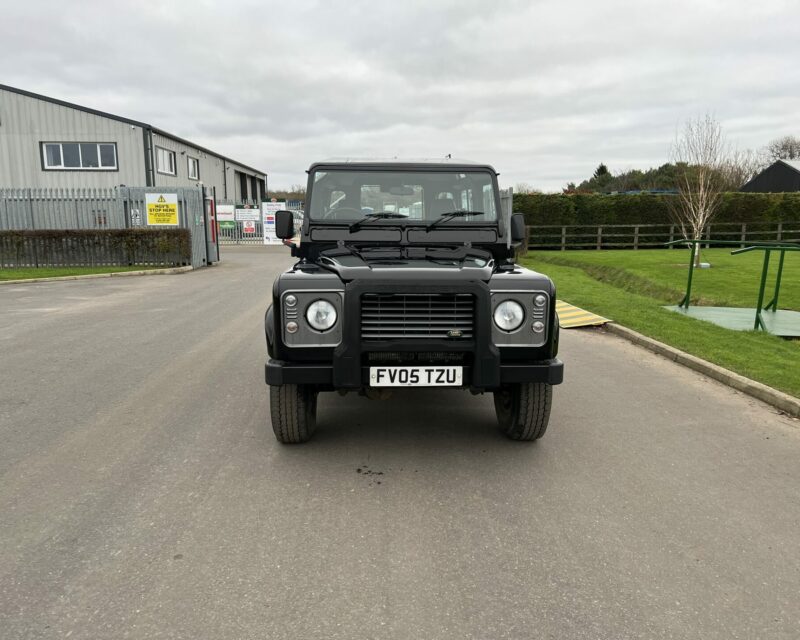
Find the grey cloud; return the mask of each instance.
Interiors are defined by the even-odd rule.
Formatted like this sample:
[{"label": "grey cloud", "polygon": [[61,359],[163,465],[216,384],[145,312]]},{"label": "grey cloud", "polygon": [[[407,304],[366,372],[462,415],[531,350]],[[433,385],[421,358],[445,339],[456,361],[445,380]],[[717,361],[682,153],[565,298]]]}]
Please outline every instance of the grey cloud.
[{"label": "grey cloud", "polygon": [[765,0],[758,2],[679,1],[630,3],[624,0],[546,2],[496,1],[316,2],[98,2],[66,3],[49,0],[7,6],[0,28],[0,81],[146,121],[270,171],[272,186],[301,182],[309,162],[327,156],[455,155],[489,161],[499,169],[506,184],[524,181],[550,191],[587,176],[601,160],[615,169],[654,166],[664,162],[677,125],[687,117],[711,110],[722,120],[730,137],[741,147],[760,146],[775,136],[797,132],[800,34],[794,2]]}]

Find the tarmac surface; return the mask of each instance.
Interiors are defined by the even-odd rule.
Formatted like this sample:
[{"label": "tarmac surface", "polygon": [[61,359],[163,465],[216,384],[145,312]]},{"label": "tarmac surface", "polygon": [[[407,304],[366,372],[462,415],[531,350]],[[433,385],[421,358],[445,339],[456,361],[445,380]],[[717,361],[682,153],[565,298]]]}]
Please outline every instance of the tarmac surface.
[{"label": "tarmac surface", "polygon": [[0,638],[212,638],[411,638],[705,638],[799,638],[800,634],[800,424],[760,403],[596,329],[562,332],[565,383],[556,389],[549,432],[537,443],[509,442],[496,429],[492,398],[453,390],[402,391],[385,401],[323,393],[319,402],[319,430],[307,446],[280,446],[269,428],[263,321],[274,275],[291,263],[284,248],[224,247],[222,264],[176,276],[91,280],[0,286]]}]

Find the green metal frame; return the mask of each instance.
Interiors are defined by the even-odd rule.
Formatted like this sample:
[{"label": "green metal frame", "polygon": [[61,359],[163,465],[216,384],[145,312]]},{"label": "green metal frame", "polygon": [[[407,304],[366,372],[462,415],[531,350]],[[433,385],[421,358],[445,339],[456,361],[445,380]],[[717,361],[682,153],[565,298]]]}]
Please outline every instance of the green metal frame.
[{"label": "green metal frame", "polygon": [[[800,244],[789,242],[785,243],[763,242],[750,242],[747,247],[742,247],[742,241],[702,240],[689,240],[683,239],[665,243],[667,246],[680,245],[689,245],[691,249],[686,292],[678,306],[688,309],[690,305],[694,266],[697,253],[697,245],[702,244],[724,246],[739,245],[740,249],[732,251],[732,256],[757,250],[761,250],[765,252],[760,282],[760,286],[754,326],[754,330],[768,330],[761,315],[762,311],[777,311],[779,295],[786,251],[800,251]],[[763,304],[770,261],[771,251],[781,252],[773,297],[765,307]]]},{"label": "green metal frame", "polygon": [[[800,251],[800,246],[786,246],[774,245],[772,246],[751,246],[732,251],[732,255],[736,255],[758,250],[764,251],[764,258],[754,324],[754,330],[762,329],[766,331],[767,329],[762,316],[762,311],[769,311],[776,312],[777,310],[781,282],[786,251]],[[763,304],[765,293],[771,253],[772,251],[776,251],[780,252],[779,264],[776,279],[774,292],[772,300],[766,305]]]}]

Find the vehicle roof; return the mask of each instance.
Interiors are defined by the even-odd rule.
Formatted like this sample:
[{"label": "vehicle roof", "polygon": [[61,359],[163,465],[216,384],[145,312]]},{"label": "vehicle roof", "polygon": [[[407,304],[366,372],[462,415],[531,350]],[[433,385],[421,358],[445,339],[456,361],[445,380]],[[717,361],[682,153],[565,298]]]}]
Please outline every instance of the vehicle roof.
[{"label": "vehicle roof", "polygon": [[496,174],[496,170],[489,164],[451,158],[331,158],[311,164],[309,171],[322,167],[329,167],[353,169],[429,169],[433,168],[450,170],[463,169],[467,170],[484,169]]}]

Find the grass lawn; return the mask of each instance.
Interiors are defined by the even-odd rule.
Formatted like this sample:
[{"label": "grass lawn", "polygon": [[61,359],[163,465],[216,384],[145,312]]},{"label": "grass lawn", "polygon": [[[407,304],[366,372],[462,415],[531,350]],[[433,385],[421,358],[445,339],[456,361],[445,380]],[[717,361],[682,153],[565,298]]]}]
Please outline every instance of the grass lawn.
[{"label": "grass lawn", "polygon": [[[662,309],[662,305],[677,304],[684,292],[687,273],[688,250],[531,252],[522,261],[527,266],[550,275],[556,283],[559,298],[610,318],[623,325],[692,354],[796,396],[800,397],[800,341],[790,341],[763,333],[733,331]],[[705,305],[755,307],[763,254],[755,253],[731,256],[729,250],[712,249],[703,252],[703,259],[713,264],[710,270],[696,270],[692,298]],[[800,310],[800,254],[787,254],[780,299],[780,308]]]},{"label": "grass lawn", "polygon": [[31,268],[10,268],[0,269],[0,280],[11,280],[80,275],[113,273],[157,268],[159,267],[137,266],[106,266],[102,267],[53,267]]}]

